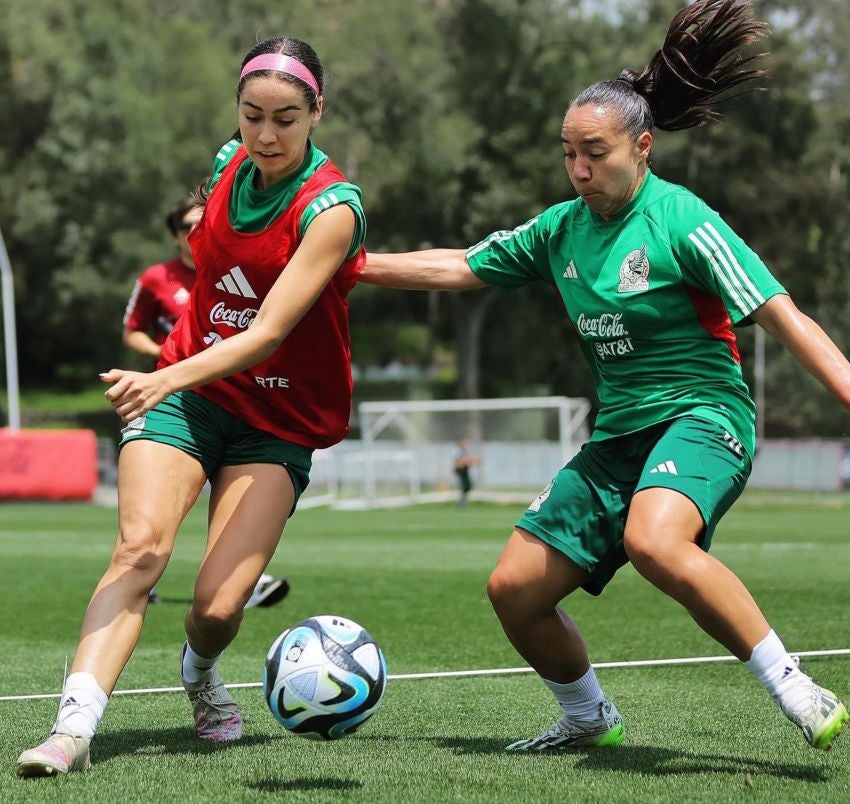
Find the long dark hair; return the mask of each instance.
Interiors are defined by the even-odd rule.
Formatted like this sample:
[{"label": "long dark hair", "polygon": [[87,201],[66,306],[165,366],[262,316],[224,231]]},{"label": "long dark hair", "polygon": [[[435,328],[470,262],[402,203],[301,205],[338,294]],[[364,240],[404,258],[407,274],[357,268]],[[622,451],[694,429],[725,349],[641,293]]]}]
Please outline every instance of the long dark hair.
[{"label": "long dark hair", "polygon": [[683,8],[671,21],[663,45],[639,73],[625,68],[616,80],[599,82],[588,87],[571,101],[568,108],[593,103],[618,110],[622,117],[624,127],[634,138],[654,127],[669,131],[686,129],[706,124],[720,117],[717,105],[740,95],[760,88],[756,83],[766,72],[753,65],[765,54],[742,54],[742,49],[761,40],[769,31],[767,24],[750,17],[751,0],[698,0]]}]

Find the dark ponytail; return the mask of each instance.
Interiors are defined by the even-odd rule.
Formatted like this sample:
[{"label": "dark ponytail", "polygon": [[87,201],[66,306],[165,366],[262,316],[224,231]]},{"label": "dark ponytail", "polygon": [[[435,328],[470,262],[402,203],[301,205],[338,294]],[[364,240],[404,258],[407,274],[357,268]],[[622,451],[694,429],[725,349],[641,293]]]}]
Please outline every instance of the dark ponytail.
[{"label": "dark ponytail", "polygon": [[753,65],[763,54],[743,55],[740,50],[761,40],[768,31],[767,25],[750,17],[751,0],[697,0],[680,11],[671,22],[662,46],[642,71],[623,70],[617,80],[599,82],[582,91],[570,104],[570,108],[593,103],[617,109],[621,113],[624,127],[635,137],[655,126],[663,130],[681,130],[706,124],[718,118],[717,105],[745,93],[760,88],[750,83],[766,74]]}]

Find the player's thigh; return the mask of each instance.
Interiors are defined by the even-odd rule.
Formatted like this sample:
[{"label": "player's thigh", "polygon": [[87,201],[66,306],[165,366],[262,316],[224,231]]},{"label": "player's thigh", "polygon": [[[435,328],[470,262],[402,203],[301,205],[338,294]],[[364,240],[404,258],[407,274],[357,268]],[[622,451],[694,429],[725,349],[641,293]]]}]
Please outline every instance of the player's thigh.
[{"label": "player's thigh", "polygon": [[120,451],[118,465],[119,529],[118,544],[137,549],[148,548],[161,555],[170,554],[179,525],[195,502],[206,480],[206,474],[198,460],[175,447],[149,440],[140,439],[124,445]]},{"label": "player's thigh", "polygon": [[587,577],[580,585],[591,594],[598,594],[627,560],[623,546],[623,528],[632,492],[656,433],[640,433],[625,437],[598,442],[590,442],[562,468],[517,521],[516,527],[532,534],[585,572]]},{"label": "player's thigh", "polygon": [[491,598],[510,600],[511,604],[534,608],[549,609],[587,582],[589,574],[563,553],[522,528],[515,528],[502,551],[491,576],[488,588]]},{"label": "player's thigh", "polygon": [[691,499],[680,491],[662,487],[649,487],[637,492],[632,499],[624,533],[624,546],[629,559],[637,564],[640,559],[660,559],[678,542],[700,543],[705,529],[705,523],[699,509]]},{"label": "player's thigh", "polygon": [[240,600],[244,603],[275,551],[287,519],[294,505],[296,493],[288,470],[279,464],[256,463],[221,467],[211,481],[210,513],[207,545],[196,585],[196,600],[208,601],[224,595],[230,603]]},{"label": "player's thigh", "polygon": [[627,548],[650,542],[660,543],[665,539],[686,539],[708,549],[715,528],[720,519],[743,491],[751,469],[751,460],[735,438],[720,424],[693,417],[685,417],[674,422],[657,442],[649,454],[635,490],[626,527]]}]

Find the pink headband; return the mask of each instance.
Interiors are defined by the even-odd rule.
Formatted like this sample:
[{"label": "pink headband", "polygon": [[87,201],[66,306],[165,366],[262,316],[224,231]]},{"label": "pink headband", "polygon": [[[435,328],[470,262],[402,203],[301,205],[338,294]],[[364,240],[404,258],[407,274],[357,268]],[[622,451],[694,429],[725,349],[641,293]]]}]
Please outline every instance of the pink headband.
[{"label": "pink headband", "polygon": [[297,59],[278,53],[268,53],[256,56],[245,65],[240,74],[240,81],[248,74],[259,71],[272,70],[296,77],[305,83],[319,96],[320,92],[317,81],[311,72]]}]

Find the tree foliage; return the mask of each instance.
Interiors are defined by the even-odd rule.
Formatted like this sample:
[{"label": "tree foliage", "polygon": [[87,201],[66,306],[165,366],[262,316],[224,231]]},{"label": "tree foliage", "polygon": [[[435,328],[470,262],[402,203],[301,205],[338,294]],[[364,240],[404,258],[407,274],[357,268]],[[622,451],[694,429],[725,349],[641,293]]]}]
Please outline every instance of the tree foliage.
[{"label": "tree foliage", "polygon": [[[241,0],[0,0],[0,222],[15,272],[21,377],[25,386],[92,383],[97,372],[125,359],[119,347],[121,314],[133,280],[142,268],[171,254],[162,216],[168,207],[209,172],[216,149],[235,129],[234,88],[241,56],[258,38],[285,33],[311,41],[327,67],[326,113],[314,139],[363,190],[372,250],[409,250],[429,244],[463,248],[497,229],[511,228],[572,193],[563,169],[559,127],[568,99],[593,82],[644,65],[658,46],[681,0],[402,0],[396,4],[341,0],[291,0],[278,4]],[[850,115],[850,21],[845,0],[756,0],[756,13],[772,22],[767,90],[729,103],[721,124],[657,137],[652,166],[662,177],[685,184],[706,199],[758,251],[804,310],[821,322],[842,346],[850,347],[849,227]],[[546,287],[532,287],[510,294],[492,289],[462,294],[401,293],[360,285],[350,297],[355,361],[416,363],[427,369],[456,356],[456,393],[467,395],[550,393],[593,395],[586,370],[560,303]],[[770,346],[767,395],[768,432],[837,434],[845,431],[844,414],[812,385],[778,346]],[[751,340],[742,336],[745,358]]]}]

